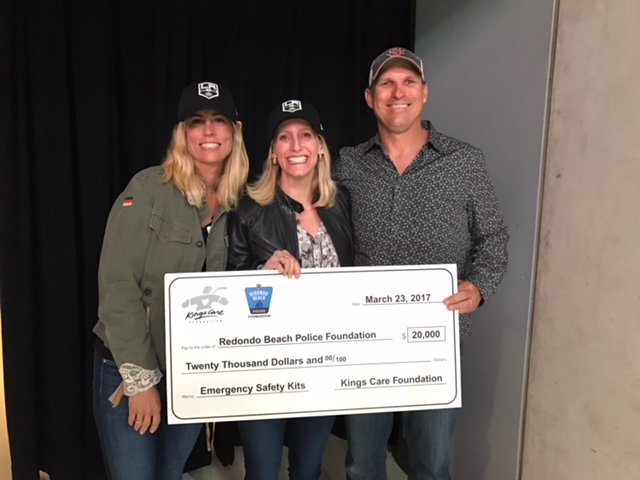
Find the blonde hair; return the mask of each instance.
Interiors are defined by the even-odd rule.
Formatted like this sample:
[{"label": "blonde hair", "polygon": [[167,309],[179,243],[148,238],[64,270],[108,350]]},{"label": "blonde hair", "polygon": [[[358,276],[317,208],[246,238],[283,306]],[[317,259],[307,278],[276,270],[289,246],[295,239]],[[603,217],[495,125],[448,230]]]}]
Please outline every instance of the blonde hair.
[{"label": "blonde hair", "polygon": [[[337,192],[337,187],[331,176],[331,160],[328,147],[324,138],[320,135],[316,134],[319,142],[324,153],[318,155],[318,161],[314,170],[312,182],[312,187],[314,191],[314,195],[318,194],[318,200],[314,203],[314,207],[320,208],[324,207],[329,208],[333,206]],[[273,163],[270,154],[264,163],[263,171],[258,180],[247,187],[247,194],[257,203],[262,206],[266,206],[270,204],[274,201],[277,189],[277,182],[280,175],[280,169],[278,165]],[[270,153],[273,149],[274,139],[272,140],[269,149]]]},{"label": "blonde hair", "polygon": [[[194,165],[193,159],[187,150],[186,133],[186,122],[180,122],[174,127],[171,141],[162,165],[164,171],[163,182],[172,181],[185,197],[190,204],[200,208],[204,205],[205,187],[204,182]],[[248,155],[244,143],[241,124],[232,122],[233,134],[233,143],[231,152],[225,161],[222,174],[218,180],[216,187],[219,201],[225,210],[229,211],[236,207],[247,178],[249,167]]]}]

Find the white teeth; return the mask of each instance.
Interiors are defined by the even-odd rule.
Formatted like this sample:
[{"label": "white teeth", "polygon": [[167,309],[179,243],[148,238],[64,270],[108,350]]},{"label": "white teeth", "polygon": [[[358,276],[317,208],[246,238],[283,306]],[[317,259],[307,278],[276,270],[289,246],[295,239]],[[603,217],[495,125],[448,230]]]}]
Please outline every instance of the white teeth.
[{"label": "white teeth", "polygon": [[221,145],[218,143],[205,143],[201,144],[201,147],[207,149],[212,149],[217,148]]},{"label": "white teeth", "polygon": [[396,104],[394,105],[390,105],[391,108],[406,108],[410,105],[406,104]]},{"label": "white teeth", "polygon": [[287,159],[289,163],[296,164],[304,163],[307,161],[308,157],[306,156],[299,156],[297,157],[290,157]]}]

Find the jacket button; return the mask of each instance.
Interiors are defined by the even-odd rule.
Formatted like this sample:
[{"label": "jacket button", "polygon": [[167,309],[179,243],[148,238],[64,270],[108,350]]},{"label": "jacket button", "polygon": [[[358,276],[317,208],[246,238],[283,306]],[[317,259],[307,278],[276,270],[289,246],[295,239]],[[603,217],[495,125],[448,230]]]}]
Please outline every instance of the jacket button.
[{"label": "jacket button", "polygon": [[196,244],[197,247],[201,247],[203,246],[203,242],[201,241],[197,241]]},{"label": "jacket button", "polygon": [[152,290],[150,288],[146,288],[144,291],[144,294],[148,296],[150,296],[152,294]]}]

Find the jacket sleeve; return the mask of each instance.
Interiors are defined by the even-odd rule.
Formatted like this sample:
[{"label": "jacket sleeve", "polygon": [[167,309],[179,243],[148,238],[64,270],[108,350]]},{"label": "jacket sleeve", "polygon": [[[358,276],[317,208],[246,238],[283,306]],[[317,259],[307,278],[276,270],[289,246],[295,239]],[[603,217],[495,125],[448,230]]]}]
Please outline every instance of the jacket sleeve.
[{"label": "jacket sleeve", "polygon": [[274,234],[279,228],[278,215],[267,215],[267,213],[274,213],[270,206],[264,207],[259,206],[246,198],[235,211],[230,212],[228,220],[228,231],[229,243],[227,265],[227,270],[254,270],[260,268],[273,255],[274,251],[286,248],[285,246],[279,246]]},{"label": "jacket sleeve", "polygon": [[100,260],[98,275],[99,301],[98,315],[105,328],[106,342],[119,368],[124,364],[131,364],[146,370],[158,370],[158,365],[147,327],[147,318],[146,297],[140,286],[152,231],[149,225],[153,201],[135,177],[115,202],[110,212],[106,227]]},{"label": "jacket sleeve", "polygon": [[230,212],[228,219],[228,231],[229,243],[227,263],[227,270],[250,270],[258,268],[259,264],[254,258],[249,240],[249,227],[245,219],[238,210]]}]

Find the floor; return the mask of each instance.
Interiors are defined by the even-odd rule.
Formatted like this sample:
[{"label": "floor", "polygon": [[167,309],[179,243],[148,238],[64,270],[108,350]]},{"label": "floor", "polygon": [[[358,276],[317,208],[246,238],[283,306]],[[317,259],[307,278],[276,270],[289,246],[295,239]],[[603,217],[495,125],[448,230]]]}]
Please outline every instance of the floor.
[{"label": "floor", "polygon": [[[233,465],[228,467],[223,467],[217,460],[214,454],[214,462],[208,466],[183,475],[183,480],[243,480],[244,474],[242,449],[238,446],[235,453],[235,461]],[[346,451],[346,441],[335,436],[331,436],[327,445],[324,456],[320,480],[344,480],[345,476],[344,469],[344,462]],[[393,480],[406,479],[407,478],[389,454],[387,465],[387,475],[389,480]],[[280,480],[288,480],[287,469],[286,447],[283,452],[283,460],[280,475]]]},{"label": "floor", "polygon": [[[243,456],[241,447],[236,447],[234,465],[224,467],[213,454],[212,465],[184,474],[182,480],[244,480]],[[344,460],[346,452],[346,441],[332,435],[325,450],[320,480],[341,480],[345,479],[344,468]],[[406,476],[389,454],[387,465],[388,480],[406,479]],[[283,451],[283,458],[280,479],[284,480],[288,479],[287,470],[286,446]],[[49,476],[41,471],[40,480],[49,480]]]}]

